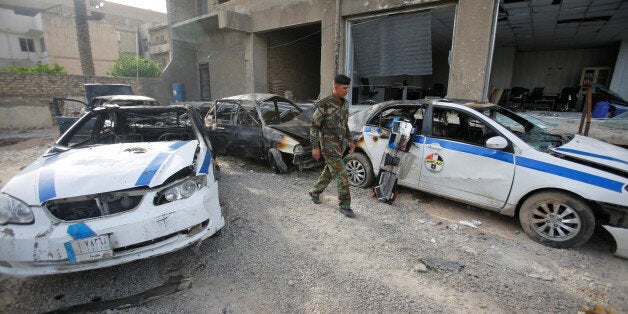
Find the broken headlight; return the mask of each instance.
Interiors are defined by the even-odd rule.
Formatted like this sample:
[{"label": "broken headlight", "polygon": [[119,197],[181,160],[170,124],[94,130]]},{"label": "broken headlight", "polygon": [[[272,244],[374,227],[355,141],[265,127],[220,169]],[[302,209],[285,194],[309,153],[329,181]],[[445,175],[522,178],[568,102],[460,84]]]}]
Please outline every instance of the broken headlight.
[{"label": "broken headlight", "polygon": [[17,199],[5,194],[0,194],[0,225],[3,225],[11,223],[14,224],[28,224],[33,222],[34,220],[33,212],[29,206],[23,202]]},{"label": "broken headlight", "polygon": [[207,185],[207,176],[201,176],[191,177],[177,183],[169,186],[162,190],[156,195],[155,200],[155,205],[160,205],[172,202],[177,200],[189,198],[203,187]]}]

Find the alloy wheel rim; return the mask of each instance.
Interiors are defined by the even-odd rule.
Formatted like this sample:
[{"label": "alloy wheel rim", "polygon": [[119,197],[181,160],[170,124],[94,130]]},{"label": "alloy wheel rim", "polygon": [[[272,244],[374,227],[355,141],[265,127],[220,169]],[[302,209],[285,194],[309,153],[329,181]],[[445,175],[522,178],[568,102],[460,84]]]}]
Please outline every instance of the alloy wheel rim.
[{"label": "alloy wheel rim", "polygon": [[358,185],[364,182],[366,175],[366,170],[365,168],[359,161],[355,160],[350,160],[346,165],[346,169],[348,173],[349,181],[354,185]]},{"label": "alloy wheel rim", "polygon": [[582,227],[582,222],[580,217],[574,209],[564,203],[558,202],[544,202],[536,205],[532,212],[532,226],[535,232],[544,238],[554,241],[566,241],[572,239],[579,233]]}]

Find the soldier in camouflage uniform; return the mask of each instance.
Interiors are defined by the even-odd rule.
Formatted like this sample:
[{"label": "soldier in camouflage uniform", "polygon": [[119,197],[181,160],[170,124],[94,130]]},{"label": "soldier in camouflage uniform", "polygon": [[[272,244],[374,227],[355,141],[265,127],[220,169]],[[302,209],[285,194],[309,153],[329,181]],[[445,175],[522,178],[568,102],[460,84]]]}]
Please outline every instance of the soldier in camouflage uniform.
[{"label": "soldier in camouflage uniform", "polygon": [[334,80],[333,92],[328,96],[318,101],[315,105],[316,109],[313,115],[310,131],[310,136],[313,149],[312,154],[315,161],[320,158],[321,150],[325,161],[325,167],[314,187],[309,193],[314,203],[321,204],[320,195],[328,185],[333,178],[337,184],[340,212],[351,218],[356,216],[350,207],[351,199],[347,171],[341,158],[348,142],[349,148],[349,153],[353,153],[355,145],[351,140],[348,124],[348,103],[344,98],[349,90],[350,78],[344,75],[337,75]]}]

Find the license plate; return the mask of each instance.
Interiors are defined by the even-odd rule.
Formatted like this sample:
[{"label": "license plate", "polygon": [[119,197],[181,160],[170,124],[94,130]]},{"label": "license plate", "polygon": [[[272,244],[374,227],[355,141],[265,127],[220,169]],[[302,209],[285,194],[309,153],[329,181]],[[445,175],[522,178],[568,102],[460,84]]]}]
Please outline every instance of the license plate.
[{"label": "license plate", "polygon": [[113,253],[110,241],[109,234],[102,235],[70,241],[65,243],[65,246],[70,264],[74,264],[82,262],[102,259],[112,257]]}]

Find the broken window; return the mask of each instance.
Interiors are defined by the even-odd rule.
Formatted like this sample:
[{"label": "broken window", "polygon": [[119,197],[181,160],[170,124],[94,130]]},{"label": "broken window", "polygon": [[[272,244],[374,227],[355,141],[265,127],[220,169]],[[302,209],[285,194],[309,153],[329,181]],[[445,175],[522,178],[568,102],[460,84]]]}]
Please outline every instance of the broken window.
[{"label": "broken window", "polygon": [[422,126],[424,112],[424,108],[420,107],[405,107],[397,108],[393,107],[382,111],[381,113],[374,116],[367,124],[381,127],[389,130],[391,124],[395,117],[399,117],[401,120],[406,121],[412,123],[413,127],[420,133]]},{"label": "broken window", "polygon": [[257,126],[261,125],[257,112],[254,106],[242,106],[238,115],[238,119],[237,123],[238,125],[253,126]]},{"label": "broken window", "polygon": [[28,52],[35,52],[34,42],[33,39],[27,38],[19,38],[19,40],[21,51]]},{"label": "broken window", "polygon": [[475,145],[484,146],[487,139],[498,134],[490,128],[482,121],[464,112],[459,112],[454,110],[435,107],[434,110],[432,128],[432,136],[442,138],[454,141],[463,142]]},{"label": "broken window", "polygon": [[223,124],[230,124],[235,121],[236,113],[237,113],[238,105],[233,103],[223,102],[219,102],[215,107],[214,111],[214,115],[216,123]]}]

